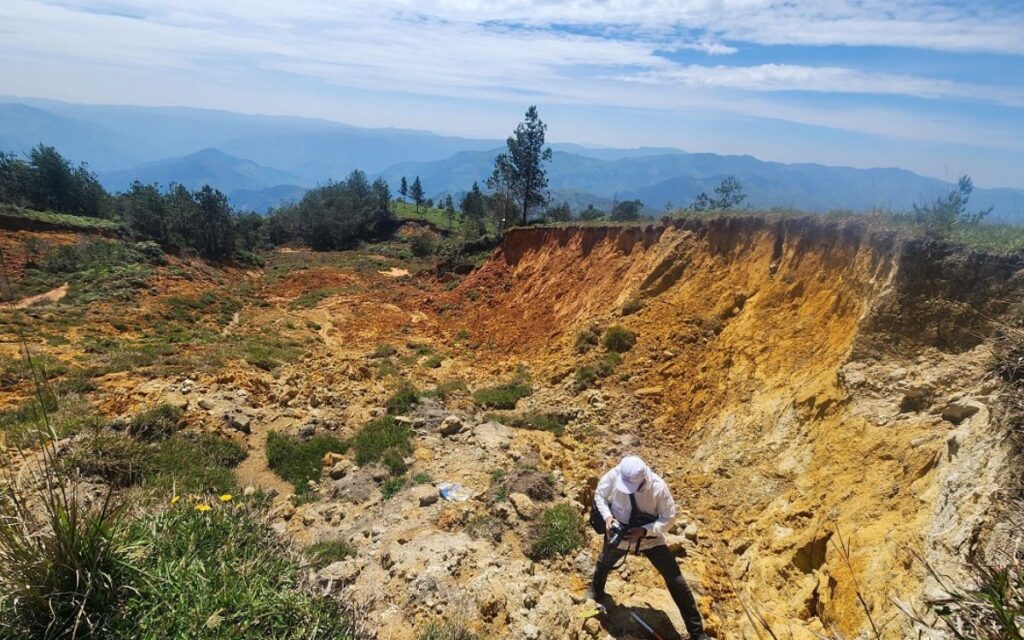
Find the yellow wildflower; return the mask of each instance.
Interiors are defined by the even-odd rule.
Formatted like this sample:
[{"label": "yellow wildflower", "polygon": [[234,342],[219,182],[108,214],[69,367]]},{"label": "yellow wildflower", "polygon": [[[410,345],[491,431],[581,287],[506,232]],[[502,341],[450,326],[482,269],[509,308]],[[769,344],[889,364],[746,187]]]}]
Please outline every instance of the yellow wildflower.
[{"label": "yellow wildflower", "polygon": [[180,495],[174,495],[171,500],[171,505],[175,505],[176,504],[180,501]]},{"label": "yellow wildflower", "polygon": [[211,510],[210,506],[206,504],[199,504],[195,506],[195,510],[202,512],[206,512]]},{"label": "yellow wildflower", "polygon": [[228,502],[232,500],[233,499],[233,495],[229,494],[224,494],[219,497],[221,502]]}]

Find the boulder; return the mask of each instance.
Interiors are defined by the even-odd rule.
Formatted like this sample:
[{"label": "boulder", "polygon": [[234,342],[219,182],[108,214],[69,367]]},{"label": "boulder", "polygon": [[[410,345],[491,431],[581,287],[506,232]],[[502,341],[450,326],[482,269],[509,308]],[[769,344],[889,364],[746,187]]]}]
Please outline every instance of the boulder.
[{"label": "boulder", "polygon": [[509,495],[509,499],[518,515],[524,519],[532,519],[536,514],[537,509],[535,504],[526,494],[515,492]]},{"label": "boulder", "polygon": [[441,423],[439,427],[439,431],[441,435],[446,437],[458,434],[465,429],[465,425],[463,421],[459,416],[453,415],[448,415]]}]

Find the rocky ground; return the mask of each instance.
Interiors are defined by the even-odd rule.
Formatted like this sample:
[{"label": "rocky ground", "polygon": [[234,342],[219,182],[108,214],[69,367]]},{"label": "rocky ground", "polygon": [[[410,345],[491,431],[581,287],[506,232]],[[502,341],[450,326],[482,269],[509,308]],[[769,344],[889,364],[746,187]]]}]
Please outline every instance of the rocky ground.
[{"label": "rocky ground", "polygon": [[[96,376],[88,399],[108,421],[160,402],[180,406],[190,430],[225,434],[245,445],[250,455],[236,470],[240,486],[274,494],[273,527],[302,546],[344,540],[355,553],[311,572],[318,588],[353,603],[378,639],[414,639],[431,620],[459,621],[487,638],[645,638],[629,613],[636,612],[665,638],[679,637],[684,628],[658,576],[643,559],[630,558],[608,583],[616,604],[608,616],[587,617],[583,594],[600,546],[596,536],[568,555],[536,561],[529,554],[543,509],[567,502],[583,514],[596,479],[623,454],[640,453],[668,481],[683,512],[668,542],[695,591],[710,631],[718,637],[757,637],[766,624],[789,637],[854,636],[875,622],[884,637],[904,637],[913,630],[892,602],[920,606],[931,586],[910,552],[919,547],[943,571],[957,572],[964,556],[987,544],[1009,457],[1001,432],[1002,385],[991,373],[993,356],[984,326],[973,329],[979,338],[956,341],[941,327],[879,342],[901,289],[898,247],[868,236],[811,225],[807,228],[728,230],[732,238],[692,229],[518,232],[480,270],[461,281],[437,277],[398,242],[327,256],[298,249],[272,254],[263,269],[225,269],[173,262],[151,274],[132,302],[92,302],[90,323],[48,328],[45,314],[75,301],[74,293],[35,303],[34,346],[69,366],[89,354],[85,332],[146,337],[170,297],[209,291],[239,299],[226,309],[207,297],[191,321],[210,330],[176,346],[175,363],[159,362]],[[326,454],[319,482],[295,488],[269,468],[265,446],[269,432],[347,439],[387,411],[386,402],[403,381],[424,392],[457,381],[463,382],[394,416],[414,434],[403,485],[396,487],[383,465],[357,465],[351,450]],[[606,358],[604,347],[577,344],[579,332],[616,324],[637,332],[637,343],[611,370],[583,383],[579,371]],[[533,391],[510,412],[494,412],[475,403],[473,391],[526,375]],[[556,417],[561,429],[508,426],[530,413]],[[983,277],[993,300],[1016,272],[1009,266]],[[246,349],[269,339],[286,342],[269,362]],[[0,397],[13,405],[26,389],[17,380]],[[460,500],[442,496],[448,482],[462,486]],[[965,293],[950,291],[941,299],[965,306]],[[972,300],[980,316],[999,311]],[[38,336],[65,331],[66,342]],[[11,356],[18,347],[11,333],[5,347]],[[121,330],[109,326],[119,316],[129,324]]]}]

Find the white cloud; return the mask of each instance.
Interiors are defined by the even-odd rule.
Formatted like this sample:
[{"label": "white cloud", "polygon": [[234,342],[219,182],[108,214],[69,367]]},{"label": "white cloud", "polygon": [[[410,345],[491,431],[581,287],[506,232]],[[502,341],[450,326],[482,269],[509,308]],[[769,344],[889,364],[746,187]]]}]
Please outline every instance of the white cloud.
[{"label": "white cloud", "polygon": [[878,72],[870,73],[841,67],[825,66],[811,66],[769,63],[749,66],[723,66],[683,65],[668,69],[616,76],[621,80],[646,83],[676,83],[692,87],[722,88],[755,91],[804,91],[826,93],[843,93],[910,96],[932,99],[958,99],[986,101],[1013,107],[1024,107],[1024,90],[1016,88],[999,88],[955,82],[944,79]]}]

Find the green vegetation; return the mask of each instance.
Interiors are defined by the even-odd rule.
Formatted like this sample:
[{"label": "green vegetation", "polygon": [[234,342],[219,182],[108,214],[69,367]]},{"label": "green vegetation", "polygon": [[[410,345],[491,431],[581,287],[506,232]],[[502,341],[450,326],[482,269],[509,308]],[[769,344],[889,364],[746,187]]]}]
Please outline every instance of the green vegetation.
[{"label": "green vegetation", "polygon": [[386,358],[394,355],[398,351],[392,345],[386,344],[380,344],[375,349],[370,356],[373,358]]},{"label": "green vegetation", "polygon": [[612,373],[621,362],[621,355],[615,351],[610,351],[604,355],[597,365],[597,374],[602,377],[606,377]]},{"label": "green vegetation", "polygon": [[[90,405],[80,397],[73,394],[59,397],[47,388],[40,396],[29,400],[19,407],[5,412],[0,412],[0,431],[4,432],[7,442],[18,447],[32,447],[47,441],[53,437],[60,439],[90,428],[97,428],[102,421]],[[48,429],[42,428],[44,408],[48,418]]]},{"label": "green vegetation", "polygon": [[460,379],[452,379],[440,383],[432,390],[424,393],[424,395],[430,395],[444,401],[453,395],[459,392],[466,392],[468,388],[464,380]]},{"label": "green vegetation", "polygon": [[383,230],[386,221],[391,218],[390,207],[391,197],[389,187],[383,179],[378,179],[371,184],[364,172],[356,170],[341,182],[331,182],[307,191],[300,202],[280,208],[272,212],[267,223],[270,241],[277,244],[300,240],[317,251],[340,249],[353,246],[357,241],[371,238]]},{"label": "green vegetation", "polygon": [[269,467],[279,476],[293,485],[297,494],[304,495],[309,489],[308,483],[319,479],[323,465],[322,460],[327,453],[345,453],[350,447],[350,443],[330,436],[319,435],[306,440],[287,434],[272,431],[267,435],[266,450]]},{"label": "green vegetation", "polygon": [[524,120],[517,127],[507,141],[507,151],[495,157],[493,173],[487,185],[495,192],[506,195],[516,206],[523,225],[528,224],[530,214],[545,206],[548,200],[547,188],[548,180],[544,164],[552,159],[552,150],[545,146],[545,134],[547,127],[540,119],[535,106],[530,106],[526,112]]},{"label": "green vegetation", "polygon": [[52,228],[73,230],[119,232],[122,228],[118,222],[99,218],[71,215],[46,211],[37,211],[29,208],[25,208],[7,203],[0,202],[0,216],[7,216],[41,223]]},{"label": "green vegetation", "polygon": [[406,469],[404,458],[412,453],[411,435],[408,427],[396,422],[390,415],[368,423],[352,438],[352,444],[356,451],[356,464],[363,465],[373,462],[380,462],[389,468],[393,474],[398,475],[404,473]]},{"label": "green vegetation", "polygon": [[418,404],[420,400],[420,394],[412,384],[407,381],[402,381],[397,389],[394,393],[386,402],[386,408],[388,413],[392,415],[397,415],[406,413]]},{"label": "green vegetation", "polygon": [[131,420],[128,426],[128,433],[133,437],[149,441],[157,441],[172,436],[181,426],[181,421],[184,411],[180,408],[164,403],[136,414]]},{"label": "green vegetation", "polygon": [[415,485],[426,484],[432,482],[432,478],[428,473],[424,472],[420,472],[411,477],[410,482]]},{"label": "green vegetation", "polygon": [[633,332],[618,325],[613,325],[605,330],[603,338],[603,346],[610,351],[621,353],[631,350],[635,344],[637,335]]},{"label": "green vegetation", "polygon": [[587,351],[596,346],[599,342],[599,336],[593,329],[586,329],[577,333],[575,340],[575,345],[578,352],[582,353]]},{"label": "green vegetation", "polygon": [[597,381],[597,367],[590,365],[585,365],[576,371],[575,378],[575,387],[578,392],[591,386]]},{"label": "green vegetation", "polygon": [[484,419],[499,422],[506,425],[524,429],[549,431],[559,436],[564,432],[565,422],[561,416],[549,413],[529,412],[521,414],[493,413],[485,414]]},{"label": "green vegetation", "polygon": [[418,640],[480,640],[479,636],[472,632],[464,625],[460,623],[451,621],[445,622],[431,621],[420,634]]},{"label": "green vegetation", "polygon": [[547,508],[541,515],[529,554],[534,560],[568,554],[582,546],[585,541],[583,530],[583,519],[573,506],[567,502]]},{"label": "green vegetation", "polygon": [[247,455],[243,447],[231,440],[216,435],[175,435],[154,446],[149,446],[125,434],[107,431],[98,431],[75,441],[62,456],[65,469],[75,469],[85,476],[99,478],[116,487],[122,488],[142,484],[160,493],[174,491],[179,493],[224,492],[231,490],[237,485],[232,471]]},{"label": "green vegetation", "polygon": [[323,541],[315,543],[307,547],[304,551],[312,566],[318,570],[336,562],[343,560],[356,554],[356,550],[348,541],[340,540],[335,540]]},{"label": "green vegetation", "polygon": [[405,487],[407,481],[405,477],[400,475],[396,475],[386,478],[381,487],[383,500],[388,500],[398,493],[401,489]]},{"label": "green vegetation", "polygon": [[710,196],[705,192],[701,192],[690,206],[690,210],[698,212],[715,211],[726,211],[739,207],[746,198],[745,194],[739,181],[734,176],[727,176],[714,190],[715,196]]},{"label": "green vegetation", "polygon": [[436,252],[437,245],[433,237],[427,233],[417,233],[409,238],[409,245],[412,255],[418,257],[424,257],[432,255]]},{"label": "green vegetation", "polygon": [[[0,562],[5,568],[0,574],[0,636],[7,638],[69,638],[91,636],[104,637],[99,632],[114,615],[130,593],[130,585],[136,576],[129,554],[131,546],[125,511],[114,502],[110,494],[95,508],[86,508],[58,476],[36,493],[29,493],[24,488],[5,492],[4,518],[0,530]],[[42,471],[47,472],[57,469],[47,449]]]},{"label": "green vegetation", "polygon": [[424,367],[435,369],[440,368],[444,360],[443,356],[438,354],[434,354],[425,360],[423,363]]},{"label": "green vegetation", "polygon": [[299,557],[265,524],[265,505],[245,501],[237,505],[232,502],[224,505],[214,504],[209,511],[198,511],[190,505],[180,504],[166,511],[141,519],[133,529],[142,553],[139,563],[140,578],[132,585],[137,591],[126,602],[108,637],[118,640],[132,638],[202,638],[206,639],[253,638],[262,639],[355,638],[352,622],[334,599],[314,596],[303,591]]},{"label": "green vegetation", "polygon": [[527,373],[521,368],[514,378],[508,382],[494,386],[477,390],[473,395],[475,403],[486,408],[504,410],[513,410],[519,400],[532,394],[533,390]]}]

